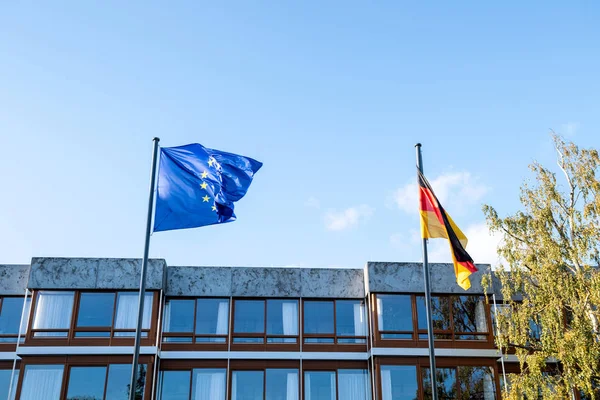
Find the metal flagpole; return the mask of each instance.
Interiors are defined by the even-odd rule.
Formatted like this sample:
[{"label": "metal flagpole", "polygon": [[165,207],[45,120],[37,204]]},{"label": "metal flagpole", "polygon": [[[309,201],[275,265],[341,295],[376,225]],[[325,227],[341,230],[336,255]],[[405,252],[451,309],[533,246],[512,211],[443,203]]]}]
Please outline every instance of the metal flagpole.
[{"label": "metal flagpole", "polygon": [[153,151],[151,172],[150,189],[148,205],[147,221],[145,241],[144,252],[141,268],[138,310],[137,322],[132,367],[129,398],[131,400],[135,400],[136,387],[138,363],[140,350],[141,333],[143,318],[144,301],[146,282],[146,276],[149,253],[150,237],[152,229],[152,218],[154,202],[154,197],[156,177],[158,145],[160,140],[157,136],[153,140]]},{"label": "metal flagpole", "polygon": [[[423,238],[422,245],[423,243],[423,268],[425,287],[425,293],[426,311],[428,334],[428,341],[430,364],[430,371],[432,394],[432,400],[437,400],[438,398],[436,378],[436,370],[434,346],[433,329],[431,314],[430,274],[429,273],[427,243],[427,239]],[[423,172],[421,150],[421,143],[415,145],[416,149],[417,167],[422,174]]]}]

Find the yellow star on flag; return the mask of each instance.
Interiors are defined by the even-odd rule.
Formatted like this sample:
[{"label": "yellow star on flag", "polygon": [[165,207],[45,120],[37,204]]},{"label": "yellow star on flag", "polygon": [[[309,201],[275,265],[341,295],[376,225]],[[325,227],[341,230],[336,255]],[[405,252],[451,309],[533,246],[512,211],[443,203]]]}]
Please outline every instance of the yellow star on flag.
[{"label": "yellow star on flag", "polygon": [[203,183],[199,186],[203,189],[206,189],[207,187],[207,183],[205,182],[201,182]]},{"label": "yellow star on flag", "polygon": [[208,174],[205,170],[201,175],[201,178],[204,179],[208,176]]},{"label": "yellow star on flag", "polygon": [[213,166],[213,162],[214,164],[215,162],[212,158],[208,160],[208,164],[209,166]]},{"label": "yellow star on flag", "polygon": [[202,198],[203,200],[203,202],[208,202],[210,199],[211,198],[207,195]]},{"label": "yellow star on flag", "polygon": [[216,205],[213,205],[212,207],[212,211],[217,211],[217,209]]}]

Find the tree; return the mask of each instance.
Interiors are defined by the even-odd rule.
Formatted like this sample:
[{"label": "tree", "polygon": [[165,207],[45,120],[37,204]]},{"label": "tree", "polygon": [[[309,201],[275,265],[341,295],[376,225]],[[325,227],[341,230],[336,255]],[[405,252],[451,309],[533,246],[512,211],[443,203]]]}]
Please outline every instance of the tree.
[{"label": "tree", "polygon": [[483,207],[490,230],[501,234],[503,239],[497,250],[505,265],[495,271],[501,283],[501,292],[508,305],[498,317],[497,345],[504,350],[514,349],[520,363],[521,373],[512,377],[506,399],[537,398],[541,395],[545,399],[570,399],[575,392],[581,392],[585,398],[600,398],[600,261],[600,183],[598,175],[600,163],[598,151],[594,149],[582,149],[553,133],[558,169],[554,172],[535,161],[530,167],[535,179],[522,185],[520,198],[522,210],[503,218],[489,204]]}]

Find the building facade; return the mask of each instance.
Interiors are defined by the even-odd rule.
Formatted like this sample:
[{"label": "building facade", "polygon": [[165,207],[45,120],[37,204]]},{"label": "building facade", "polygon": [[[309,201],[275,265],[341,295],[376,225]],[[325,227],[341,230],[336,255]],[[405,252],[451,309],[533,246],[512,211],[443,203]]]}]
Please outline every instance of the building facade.
[{"label": "building facade", "polygon": [[[369,263],[362,269],[328,268],[188,267],[168,266],[164,260],[149,260],[140,360],[139,400],[395,400],[431,398],[422,266],[414,263]],[[30,265],[0,265],[0,398],[27,400],[127,400],[137,311],[140,259],[33,258]],[[480,283],[482,272],[471,275],[472,287],[466,292],[456,285],[451,264],[431,264],[434,334],[440,399],[499,399],[503,372],[515,367],[495,349],[493,333],[493,302],[485,297]],[[481,271],[490,267],[479,265]]]}]

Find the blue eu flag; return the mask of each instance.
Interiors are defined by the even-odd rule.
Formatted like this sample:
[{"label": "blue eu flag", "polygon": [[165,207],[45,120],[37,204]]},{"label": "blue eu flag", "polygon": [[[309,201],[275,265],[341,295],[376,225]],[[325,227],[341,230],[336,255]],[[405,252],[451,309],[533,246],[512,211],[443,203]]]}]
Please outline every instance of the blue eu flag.
[{"label": "blue eu flag", "polygon": [[199,144],[190,144],[182,146],[160,149],[160,162],[154,223],[154,232],[161,231],[190,228],[233,221],[236,219],[234,212],[234,203],[245,195],[252,181],[254,174],[261,168],[262,163],[250,158],[203,147]]}]

